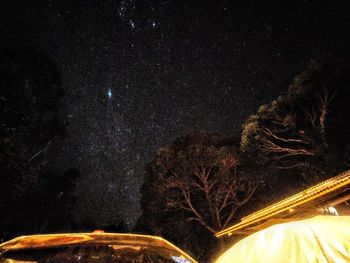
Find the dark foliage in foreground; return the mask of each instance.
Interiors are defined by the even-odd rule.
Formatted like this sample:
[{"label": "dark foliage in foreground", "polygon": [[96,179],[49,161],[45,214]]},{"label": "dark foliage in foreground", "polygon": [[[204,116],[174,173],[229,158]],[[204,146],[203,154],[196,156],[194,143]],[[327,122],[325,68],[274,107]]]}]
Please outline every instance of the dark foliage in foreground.
[{"label": "dark foliage in foreground", "polygon": [[64,135],[64,126],[59,117],[59,104],[63,95],[63,90],[59,72],[50,59],[43,55],[34,51],[18,49],[7,49],[0,52],[0,98],[1,102],[0,119],[0,204],[1,215],[0,222],[2,232],[0,236],[7,237],[21,233],[34,233],[57,229],[64,225],[67,218],[65,212],[72,201],[70,193],[75,186],[75,179],[79,176],[79,172],[73,170],[62,173],[50,173],[46,170],[49,158],[50,147]]}]

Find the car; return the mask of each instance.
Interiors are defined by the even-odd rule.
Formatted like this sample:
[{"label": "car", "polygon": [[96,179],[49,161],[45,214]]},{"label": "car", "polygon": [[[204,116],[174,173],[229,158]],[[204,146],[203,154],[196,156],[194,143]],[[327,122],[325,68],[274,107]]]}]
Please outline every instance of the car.
[{"label": "car", "polygon": [[197,263],[194,259],[186,253],[168,241],[160,237],[147,235],[115,233],[106,233],[99,231],[98,232],[88,233],[46,234],[42,235],[31,235],[18,237],[1,244],[0,245],[0,263],[63,263],[67,262],[72,263],[94,263],[98,262],[111,263],[151,263],[155,262],[164,263]]},{"label": "car", "polygon": [[322,216],[322,215],[302,220],[298,220],[274,225],[257,232],[241,240],[235,244],[220,256],[215,262],[219,263],[242,262],[246,263],[257,262],[277,263],[282,262],[296,263],[305,262],[350,262],[350,216]]}]

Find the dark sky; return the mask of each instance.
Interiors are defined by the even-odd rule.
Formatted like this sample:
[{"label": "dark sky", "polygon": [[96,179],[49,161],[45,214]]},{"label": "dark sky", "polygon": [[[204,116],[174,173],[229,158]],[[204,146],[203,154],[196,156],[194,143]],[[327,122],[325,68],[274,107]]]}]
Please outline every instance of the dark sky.
[{"label": "dark sky", "polygon": [[231,135],[239,134],[241,123],[262,104],[285,92],[293,76],[304,69],[309,59],[324,54],[331,53],[341,57],[350,55],[350,4],[340,0],[318,1],[305,0],[281,1],[193,1],[169,0],[165,1],[107,0],[34,1],[2,0],[0,4],[0,47],[18,46],[33,49],[49,56],[61,71],[66,94],[62,109],[62,117],[69,121],[67,138],[57,143],[52,169],[78,168],[82,174],[78,187],[77,217],[81,220],[90,216],[99,225],[117,223],[121,217],[131,226],[139,215],[139,188],[142,184],[143,168],[158,148],[177,136],[189,130],[200,129]]}]

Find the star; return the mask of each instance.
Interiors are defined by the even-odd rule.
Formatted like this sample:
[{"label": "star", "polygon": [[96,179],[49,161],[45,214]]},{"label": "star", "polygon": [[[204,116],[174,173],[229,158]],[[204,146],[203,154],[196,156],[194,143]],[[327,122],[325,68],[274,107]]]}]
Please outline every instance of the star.
[{"label": "star", "polygon": [[112,93],[111,89],[108,89],[107,94],[108,99],[111,99],[112,97]]},{"label": "star", "polygon": [[131,20],[129,20],[129,23],[132,29],[135,29],[135,23]]}]

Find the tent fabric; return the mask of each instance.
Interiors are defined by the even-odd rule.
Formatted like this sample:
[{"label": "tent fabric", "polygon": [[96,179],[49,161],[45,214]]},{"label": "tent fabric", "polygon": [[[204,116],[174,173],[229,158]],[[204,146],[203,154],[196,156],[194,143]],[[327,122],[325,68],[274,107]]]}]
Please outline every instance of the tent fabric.
[{"label": "tent fabric", "polygon": [[350,216],[318,216],[304,220],[291,222],[275,225],[255,233],[245,238],[234,245],[220,256],[215,263],[243,262],[247,263],[258,262],[278,263],[285,262],[295,263],[306,262],[335,262],[339,263],[346,262],[350,262]]}]

